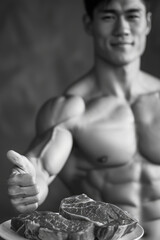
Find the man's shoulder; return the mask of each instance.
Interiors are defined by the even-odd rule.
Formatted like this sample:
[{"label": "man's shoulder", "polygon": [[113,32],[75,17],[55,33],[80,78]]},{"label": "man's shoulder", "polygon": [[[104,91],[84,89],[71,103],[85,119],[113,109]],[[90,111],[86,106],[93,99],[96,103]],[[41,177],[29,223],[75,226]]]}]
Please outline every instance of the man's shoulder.
[{"label": "man's shoulder", "polygon": [[85,106],[83,98],[79,96],[72,95],[66,94],[68,95],[64,95],[57,97],[55,97],[50,99],[46,102],[44,104],[41,108],[37,116],[37,129],[39,132],[43,132],[48,129],[52,127],[60,124],[83,113],[85,108]]},{"label": "man's shoulder", "polygon": [[77,95],[75,96],[80,96],[85,100],[86,100],[92,96],[96,91],[96,88],[95,79],[94,75],[92,71],[90,71],[72,83],[66,90],[66,94]]},{"label": "man's shoulder", "polygon": [[[154,99],[160,99],[160,80],[159,78],[147,73],[143,72],[142,73],[142,78],[141,87],[138,93],[134,99],[133,103],[134,105],[141,104],[143,105],[145,102],[145,106],[147,101],[148,102],[148,106],[152,101],[153,103]],[[157,97],[158,95],[158,98]]]},{"label": "man's shoulder", "polygon": [[149,93],[153,92],[160,91],[160,79],[157,77],[145,72],[142,72],[143,80],[144,78],[144,83],[148,92]]}]

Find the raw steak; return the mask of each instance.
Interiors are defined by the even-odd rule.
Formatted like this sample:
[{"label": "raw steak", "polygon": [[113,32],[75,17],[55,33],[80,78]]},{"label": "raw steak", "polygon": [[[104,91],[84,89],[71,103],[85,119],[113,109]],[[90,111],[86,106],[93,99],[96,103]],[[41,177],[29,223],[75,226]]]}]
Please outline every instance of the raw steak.
[{"label": "raw steak", "polygon": [[74,240],[93,240],[95,239],[93,229],[94,231],[93,223],[87,221],[71,220],[66,219],[57,213],[49,212],[36,212],[36,211],[29,214],[21,214],[17,217],[12,218],[11,223],[12,229],[18,233],[22,235],[28,239],[37,240],[67,240],[65,239]]},{"label": "raw steak", "polygon": [[98,240],[114,240],[118,239],[124,235],[128,233],[129,233],[135,229],[137,222],[136,220],[132,218],[129,214],[116,206],[112,204],[102,202],[98,201],[95,201],[84,194],[76,196],[74,196],[63,199],[61,202],[60,209],[59,211],[62,216],[71,220],[77,220],[77,219],[81,220],[85,220],[91,222],[95,225],[95,235]]}]

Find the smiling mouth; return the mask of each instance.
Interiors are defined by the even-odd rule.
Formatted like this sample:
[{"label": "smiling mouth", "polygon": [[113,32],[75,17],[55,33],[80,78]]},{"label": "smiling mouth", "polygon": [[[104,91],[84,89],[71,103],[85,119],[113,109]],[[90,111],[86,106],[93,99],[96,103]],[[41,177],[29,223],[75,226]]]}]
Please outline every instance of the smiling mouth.
[{"label": "smiling mouth", "polygon": [[111,45],[116,47],[117,46],[132,46],[134,44],[130,42],[114,42],[116,43],[111,43]]}]

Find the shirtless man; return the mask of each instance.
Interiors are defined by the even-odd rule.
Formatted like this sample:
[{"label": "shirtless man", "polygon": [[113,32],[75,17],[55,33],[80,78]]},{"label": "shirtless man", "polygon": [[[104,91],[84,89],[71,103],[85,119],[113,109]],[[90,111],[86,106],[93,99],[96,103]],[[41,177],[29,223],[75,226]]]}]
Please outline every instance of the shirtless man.
[{"label": "shirtless man", "polygon": [[92,69],[84,76],[73,84],[61,97],[51,99],[43,106],[38,115],[37,122],[37,136],[25,155],[21,155],[11,150],[7,154],[8,158],[16,165],[9,179],[9,192],[12,203],[17,210],[22,212],[35,210],[45,199],[48,193],[48,186],[53,180],[58,175],[70,189],[71,194],[85,193],[92,198],[115,204],[126,210],[139,220],[145,231],[144,240],[160,240],[160,234],[160,130],[160,84],[159,80],[140,70],[140,60],[145,48],[147,36],[151,28],[151,14],[148,8],[148,0],[99,0],[95,1],[85,0],[87,13],[84,17],[84,23],[87,33],[93,37],[95,63]]}]

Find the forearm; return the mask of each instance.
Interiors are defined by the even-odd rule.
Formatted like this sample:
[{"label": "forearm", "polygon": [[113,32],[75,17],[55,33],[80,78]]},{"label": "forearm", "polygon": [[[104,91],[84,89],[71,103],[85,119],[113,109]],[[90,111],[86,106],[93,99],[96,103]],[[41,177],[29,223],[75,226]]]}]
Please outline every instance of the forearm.
[{"label": "forearm", "polygon": [[48,194],[49,184],[53,181],[56,176],[50,176],[48,172],[43,168],[41,160],[36,158],[30,157],[28,156],[30,155],[26,155],[29,160],[33,165],[36,171],[35,184],[37,185],[38,191],[38,205],[41,205],[45,200]]}]

